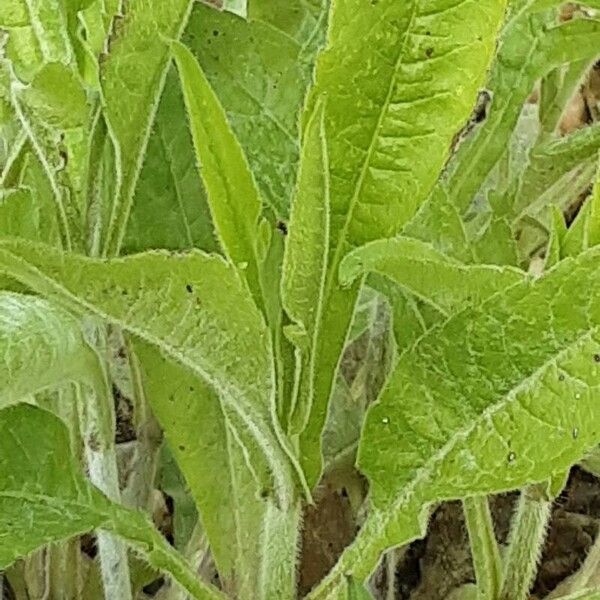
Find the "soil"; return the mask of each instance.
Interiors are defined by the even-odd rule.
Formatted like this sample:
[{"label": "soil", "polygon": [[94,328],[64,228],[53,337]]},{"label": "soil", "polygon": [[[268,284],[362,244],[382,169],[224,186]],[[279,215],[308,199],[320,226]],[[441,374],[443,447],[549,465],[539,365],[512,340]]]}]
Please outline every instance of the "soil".
[{"label": "soil", "polygon": [[[400,551],[395,572],[394,595],[389,594],[386,570],[382,565],[374,575],[370,588],[377,600],[446,600],[455,589],[474,580],[466,528],[460,502],[448,502],[440,505],[433,513],[425,539],[416,541]],[[563,580],[579,568],[600,528],[600,479],[575,466],[571,472],[567,486],[555,503],[548,533],[531,600],[540,600],[546,596]],[[358,527],[344,489],[325,483],[321,488],[317,504],[306,511],[300,578],[300,594],[304,595],[321,579],[334,564],[344,548],[352,541]],[[491,505],[498,541],[505,545],[516,497],[515,493],[499,495],[491,498]]]}]

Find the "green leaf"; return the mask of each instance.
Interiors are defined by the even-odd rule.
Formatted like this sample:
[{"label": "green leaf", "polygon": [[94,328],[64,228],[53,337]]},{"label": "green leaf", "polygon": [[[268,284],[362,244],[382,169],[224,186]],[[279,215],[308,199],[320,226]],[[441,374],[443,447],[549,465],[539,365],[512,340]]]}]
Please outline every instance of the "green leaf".
[{"label": "green leaf", "polygon": [[21,27],[25,26],[29,24],[29,17],[27,5],[25,0],[5,0],[0,7],[0,27],[4,28]]},{"label": "green leaf", "polygon": [[348,592],[345,600],[373,600],[373,596],[371,594],[361,583],[350,577],[348,580]]},{"label": "green leaf", "polygon": [[286,241],[281,287],[282,304],[293,325],[288,326],[289,337],[296,346],[300,375],[298,395],[292,407],[292,433],[300,433],[303,429],[313,401],[316,364],[316,348],[322,316],[322,304],[328,252],[329,232],[329,189],[327,149],[324,134],[324,106],[320,104],[308,124],[303,146],[296,193],[292,206],[288,237]]},{"label": "green leaf", "polygon": [[[263,198],[279,219],[287,219],[296,176],[296,171],[300,153],[298,118],[311,79],[316,51],[323,44],[329,0],[311,0],[307,2],[282,3],[278,0],[253,0],[249,4],[248,21],[198,5],[194,9],[183,41],[195,54],[226,112],[230,123],[245,152]],[[230,58],[235,56],[235,68]]]},{"label": "green leaf", "polygon": [[104,255],[117,255],[122,244],[137,182],[151,129],[169,67],[170,51],[166,40],[179,39],[187,21],[191,7],[191,0],[174,0],[170,2],[151,0],[143,3],[129,2],[123,17],[115,21],[109,43],[109,54],[102,63],[100,75],[106,117],[116,149],[119,179],[117,191],[112,209],[109,234],[105,240]]},{"label": "green leaf", "polygon": [[292,598],[295,587],[295,558],[299,525],[297,511],[278,507],[270,491],[260,485],[266,478],[264,473],[258,473],[265,461],[254,460],[256,452],[241,440],[214,390],[193,374],[177,365],[165,361],[155,349],[146,344],[137,344],[137,350],[143,366],[146,392],[154,414],[159,421],[200,513],[203,529],[207,535],[224,589],[232,591],[240,598]]},{"label": "green leaf", "polygon": [[451,174],[441,185],[447,186],[455,205],[463,211],[467,208],[490,172],[505,151],[511,134],[517,122],[523,104],[534,87],[535,82],[553,69],[561,66],[565,63],[595,58],[600,40],[600,22],[593,19],[577,19],[551,26],[555,13],[535,13],[525,9],[514,13],[505,26],[500,37],[500,45],[486,87],[492,96],[492,103],[485,122],[466,140],[460,145],[451,166]]},{"label": "green leaf", "polygon": [[217,236],[226,255],[235,265],[244,270],[251,289],[260,305],[262,296],[259,278],[259,260],[257,254],[257,230],[261,209],[261,200],[242,149],[230,128],[225,113],[193,54],[183,44],[175,43],[171,49],[178,69],[198,162]]},{"label": "green leaf", "polygon": [[[314,407],[301,444],[309,481],[314,484],[320,473],[320,438],[336,368],[350,323],[359,286],[341,292],[337,284],[338,265],[346,252],[371,240],[396,234],[414,214],[431,190],[448,155],[452,138],[467,118],[484,77],[495,46],[495,36],[503,17],[505,2],[497,0],[474,3],[449,4],[447,0],[436,0],[427,4],[389,0],[367,3],[360,0],[339,0],[333,4],[327,46],[318,59],[314,86],[308,101],[312,107],[322,94],[327,96],[325,123],[330,163],[331,189],[331,224],[328,272],[324,293],[323,321],[318,359],[320,370],[317,376]],[[453,67],[458,61],[463,66],[459,72]]]},{"label": "green leaf", "polygon": [[237,15],[245,18],[247,15],[247,0],[223,0],[223,9]]},{"label": "green leaf", "polygon": [[547,134],[555,133],[569,101],[578,88],[590,67],[590,59],[570,63],[552,70],[542,81],[540,92],[541,96],[539,109],[540,113],[539,117],[542,130]]},{"label": "green leaf", "polygon": [[67,249],[83,247],[83,213],[85,209],[85,181],[87,166],[88,139],[87,130],[90,118],[90,110],[82,83],[72,68],[58,62],[51,62],[44,65],[33,78],[28,87],[13,83],[12,90],[12,102],[20,124],[26,132],[50,185],[60,228],[62,245]]},{"label": "green leaf", "polygon": [[216,600],[225,598],[218,591],[201,582],[142,513],[128,510],[110,501],[83,478],[72,452],[67,427],[54,415],[29,405],[17,405],[0,411],[0,475],[0,568],[4,569],[20,557],[49,542],[65,539],[99,528],[111,530],[126,538],[156,568],[171,574],[196,600]]},{"label": "green leaf", "polygon": [[49,388],[57,387],[69,381],[76,381],[92,383],[100,374],[96,355],[84,339],[79,321],[62,309],[43,299],[7,292],[0,292],[0,352],[3,358],[0,368],[0,406],[17,402],[28,396]]},{"label": "green leaf", "polygon": [[595,124],[576,131],[565,137],[552,140],[534,147],[529,156],[529,164],[523,175],[523,183],[515,200],[514,210],[516,218],[525,214],[535,214],[546,210],[543,193],[568,173],[576,169],[596,155],[600,146],[600,124]]},{"label": "green leaf", "polygon": [[480,303],[495,293],[522,281],[524,273],[512,268],[503,268],[491,265],[464,265],[440,253],[430,245],[410,238],[397,237],[390,239],[374,241],[347,254],[340,266],[340,279],[343,285],[349,285],[356,279],[367,273],[373,272],[391,279],[403,289],[430,304],[437,311],[447,316],[472,303]]},{"label": "green leaf", "polygon": [[169,72],[137,187],[123,249],[126,254],[153,248],[164,248],[172,250],[188,250],[195,247],[208,251],[215,251],[217,247],[205,192],[194,159],[194,149],[185,114],[185,106],[175,69]]},{"label": "green leaf", "polygon": [[512,223],[510,217],[510,202],[512,198],[511,189],[505,193],[489,192],[488,199],[490,206],[490,212],[489,219],[485,224],[482,232],[477,234],[475,238],[471,240],[471,247],[477,263],[503,265],[519,265],[519,258]]},{"label": "green leaf", "polygon": [[2,540],[0,547],[0,565],[3,569],[20,557],[49,541],[63,539],[91,530],[106,523],[111,517],[111,505],[106,498],[84,481],[74,458],[70,451],[70,443],[66,426],[57,418],[46,412],[28,405],[18,405],[0,411],[1,452],[3,459],[0,464],[0,504],[1,508],[0,529]]},{"label": "green leaf", "polygon": [[0,263],[1,269],[41,294],[55,297],[74,310],[96,314],[159,348],[168,358],[205,380],[219,392],[223,408],[243,443],[262,452],[271,470],[265,486],[272,489],[282,506],[289,506],[294,497],[289,453],[275,417],[275,397],[273,363],[269,333],[262,316],[254,304],[249,290],[235,268],[220,257],[197,252],[182,254],[152,252],[123,259],[104,261],[63,254],[48,247],[16,241],[0,242]]},{"label": "green leaf", "polygon": [[600,387],[600,308],[593,302],[600,280],[598,276],[600,253],[596,247],[574,259],[567,259],[537,281],[525,281],[493,296],[482,305],[465,309],[425,335],[400,358],[378,402],[369,411],[359,453],[359,466],[370,480],[371,512],[357,539],[331,574],[310,598],[327,598],[342,585],[346,573],[364,579],[374,567],[382,550],[390,546],[402,544],[423,534],[429,505],[437,501],[510,490],[532,482],[540,482],[568,468],[599,442],[600,432],[593,416]]}]

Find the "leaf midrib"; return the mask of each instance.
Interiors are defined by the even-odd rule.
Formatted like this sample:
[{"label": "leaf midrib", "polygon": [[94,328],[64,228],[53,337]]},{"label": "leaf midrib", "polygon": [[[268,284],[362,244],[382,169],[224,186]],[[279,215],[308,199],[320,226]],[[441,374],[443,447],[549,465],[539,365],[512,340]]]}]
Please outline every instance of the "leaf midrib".
[{"label": "leaf midrib", "polygon": [[[378,525],[376,530],[378,534],[382,534],[385,527],[399,512],[403,507],[407,505],[418,490],[418,486],[428,480],[435,465],[441,463],[453,448],[461,441],[468,438],[480,423],[490,418],[503,409],[512,401],[517,401],[517,394],[531,387],[549,367],[558,362],[562,356],[569,353],[588,338],[599,331],[600,327],[596,325],[590,327],[583,333],[556,353],[546,360],[529,375],[503,395],[495,402],[489,406],[464,428],[454,433],[450,439],[427,461],[415,470],[414,476],[400,492],[396,499],[390,505],[382,507],[385,512],[378,508],[382,524]],[[428,504],[432,499],[424,499]]]},{"label": "leaf midrib", "polygon": [[337,279],[337,267],[341,260],[349,228],[352,221],[355,208],[361,197],[365,181],[384,121],[389,109],[399,73],[407,50],[407,42],[416,18],[418,8],[420,8],[421,0],[413,0],[410,18],[400,46],[390,83],[384,103],[381,108],[377,123],[374,130],[368,150],[362,165],[360,174],[348,210],[343,226],[337,237],[336,248],[329,271],[324,298],[330,299],[333,290],[334,283]]}]

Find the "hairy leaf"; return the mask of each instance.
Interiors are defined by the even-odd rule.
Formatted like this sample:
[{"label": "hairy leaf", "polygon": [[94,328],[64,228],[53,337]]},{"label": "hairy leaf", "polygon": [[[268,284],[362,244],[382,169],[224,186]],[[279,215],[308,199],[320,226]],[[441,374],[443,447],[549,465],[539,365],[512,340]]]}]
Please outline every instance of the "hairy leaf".
[{"label": "hairy leaf", "polygon": [[222,408],[217,394],[199,378],[179,366],[166,361],[152,346],[137,343],[138,355],[142,361],[148,398],[154,412],[162,427],[199,510],[203,528],[207,535],[224,589],[244,598],[291,598],[295,583],[295,557],[298,531],[297,512],[281,510],[260,483],[266,476],[255,472],[262,467],[259,461],[249,462],[253,453],[238,436],[226,412]]},{"label": "hairy leaf", "polygon": [[319,105],[308,125],[304,142],[296,192],[292,207],[288,236],[286,241],[281,288],[282,304],[293,324],[288,327],[288,336],[297,347],[298,365],[300,372],[299,387],[291,415],[293,433],[301,433],[313,402],[316,352],[316,347],[322,315],[322,299],[328,252],[329,222],[329,195],[328,162],[323,125],[323,105]]},{"label": "hairy leaf", "polygon": [[523,175],[523,183],[515,200],[515,216],[521,216],[526,210],[528,214],[539,212],[546,208],[540,200],[544,192],[570,171],[577,168],[595,156],[600,146],[600,123],[580,129],[565,137],[546,142],[535,146],[529,156],[529,163]]},{"label": "hairy leaf", "polygon": [[434,250],[432,246],[410,238],[397,237],[390,239],[374,241],[348,254],[344,259],[340,267],[340,277],[342,284],[348,285],[366,273],[374,272],[391,279],[406,291],[432,305],[434,309],[443,314],[452,314],[467,304],[481,302],[495,293],[522,281],[523,273],[511,268],[503,268],[490,265],[464,265]]},{"label": "hairy leaf", "polygon": [[600,430],[593,416],[600,387],[600,311],[595,301],[600,253],[596,247],[574,259],[567,259],[537,281],[526,281],[499,293],[480,306],[468,308],[432,330],[401,356],[378,402],[369,411],[359,454],[359,465],[370,481],[372,510],[354,545],[344,554],[333,572],[310,598],[326,598],[339,589],[346,573],[366,578],[384,549],[422,535],[430,502],[519,488],[528,483],[542,481],[570,466],[600,441]]},{"label": "hairy leaf", "polygon": [[219,392],[223,406],[241,439],[250,447],[258,448],[256,455],[263,455],[271,470],[266,486],[274,486],[274,493],[284,507],[291,503],[290,464],[275,416],[274,376],[269,333],[262,316],[254,304],[248,289],[235,268],[220,257],[194,252],[182,255],[154,252],[117,260],[103,261],[62,254],[48,247],[16,241],[1,242],[0,262],[3,270],[38,292],[56,298],[76,310],[94,313],[120,326],[125,330],[156,346],[169,358],[204,379]]},{"label": "hairy leaf", "polygon": [[[233,129],[245,152],[264,199],[279,219],[287,219],[294,185],[299,154],[298,116],[310,81],[316,52],[324,39],[328,0],[309,0],[305,2],[282,3],[278,0],[253,0],[249,4],[248,21],[198,5],[194,10],[183,40],[195,54],[226,112]],[[231,56],[235,56],[235,67],[231,61]]]},{"label": "hairy leaf", "polygon": [[[395,235],[413,215],[430,191],[448,154],[452,138],[467,118],[493,52],[495,35],[502,19],[505,5],[503,0],[451,3],[447,0],[399,2],[384,0],[369,4],[356,0],[339,0],[333,5],[327,46],[318,59],[314,86],[308,103],[312,106],[322,94],[328,96],[325,123],[330,162],[331,192],[331,226],[328,274],[324,291],[324,319],[318,357],[320,368],[315,387],[315,402],[307,428],[301,440],[301,453],[305,458],[309,481],[315,484],[320,471],[320,437],[335,371],[350,323],[358,287],[343,291],[337,286],[337,272],[340,260],[348,250],[374,239]],[[459,70],[452,68],[458,61],[463,67]]]},{"label": "hairy leaf", "polygon": [[171,548],[143,514],[125,509],[109,500],[83,478],[72,452],[67,427],[54,415],[29,405],[17,405],[0,411],[0,453],[4,459],[0,463],[0,567],[4,569],[18,558],[49,542],[64,539],[99,528],[111,530],[124,537],[145,556],[151,565],[171,575],[186,588],[193,598],[200,600],[217,600],[225,596],[200,581]]},{"label": "hairy leaf", "polygon": [[243,151],[228,124],[225,113],[193,54],[184,45],[176,43],[171,49],[179,72],[198,163],[218,239],[226,256],[237,266],[243,269],[251,289],[260,305],[261,294],[259,278],[259,260],[257,254],[257,230],[261,209],[261,200]]},{"label": "hairy leaf", "polygon": [[167,78],[137,188],[123,248],[125,253],[139,252],[151,248],[164,248],[172,250],[188,250],[196,247],[206,251],[214,251],[217,247],[205,193],[194,158],[194,149],[185,114],[185,106],[175,71],[172,69]]},{"label": "hairy leaf", "polygon": [[115,20],[109,42],[109,54],[102,62],[100,76],[106,116],[117,153],[118,175],[118,185],[111,216],[110,229],[104,245],[104,255],[114,255],[118,253],[123,241],[134,193],[151,129],[169,67],[170,52],[167,40],[179,38],[186,24],[191,6],[191,0],[174,0],[167,2],[156,0],[145,2],[135,0],[127,3],[124,16]]},{"label": "hairy leaf", "polygon": [[0,368],[0,405],[13,403],[47,388],[58,387],[70,381],[81,381],[92,383],[95,377],[99,377],[97,358],[83,336],[80,322],[61,308],[43,299],[7,292],[0,292],[0,352],[3,358]]},{"label": "hairy leaf", "polygon": [[598,43],[591,42],[600,39],[600,22],[592,19],[578,19],[551,26],[553,15],[522,10],[515,12],[502,31],[499,48],[486,87],[492,95],[491,105],[485,122],[459,148],[451,166],[451,173],[447,180],[440,184],[447,186],[455,205],[462,210],[466,209],[491,170],[505,151],[510,136],[517,122],[523,104],[538,79],[564,63],[593,59],[597,52]]}]

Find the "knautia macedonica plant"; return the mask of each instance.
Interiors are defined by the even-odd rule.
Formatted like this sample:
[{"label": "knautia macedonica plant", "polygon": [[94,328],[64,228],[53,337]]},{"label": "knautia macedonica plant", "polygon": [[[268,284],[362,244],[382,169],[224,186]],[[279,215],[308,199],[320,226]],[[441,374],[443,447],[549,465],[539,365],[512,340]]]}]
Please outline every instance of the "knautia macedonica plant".
[{"label": "knautia macedonica plant", "polygon": [[[572,466],[593,456],[600,439],[600,188],[596,183],[600,129],[591,110],[587,125],[565,135],[561,125],[565,110],[600,53],[600,4],[595,0],[565,8],[557,0],[262,0],[197,3],[183,0],[4,0],[0,3],[0,356],[0,597],[24,599],[194,599],[290,600],[306,593],[311,600],[380,598],[383,592],[368,583],[372,574],[387,564],[386,600],[396,597],[393,550],[425,535],[431,510],[443,500],[463,500],[476,581],[452,592],[455,599],[527,600],[553,505]],[[312,523],[303,517],[326,479],[347,490],[359,529],[327,576],[304,589],[297,581]],[[593,587],[599,552],[596,544],[581,569],[550,597],[589,599],[600,597]],[[520,489],[506,548],[497,542],[487,496]]]}]

